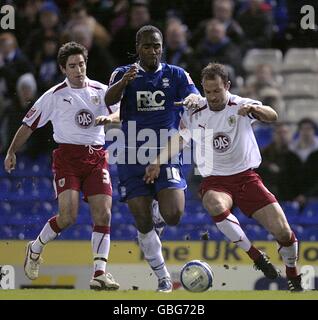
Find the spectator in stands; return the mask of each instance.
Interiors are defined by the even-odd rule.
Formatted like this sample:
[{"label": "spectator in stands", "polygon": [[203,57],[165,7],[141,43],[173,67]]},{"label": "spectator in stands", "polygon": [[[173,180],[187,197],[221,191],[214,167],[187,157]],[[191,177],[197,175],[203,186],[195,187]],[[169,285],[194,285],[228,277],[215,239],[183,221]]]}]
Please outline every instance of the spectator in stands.
[{"label": "spectator in stands", "polygon": [[[193,49],[188,45],[187,38],[187,26],[183,24],[177,20],[170,20],[166,28],[165,33],[166,44],[163,53],[163,59],[166,63],[176,65],[184,69],[191,74],[195,75],[199,74],[200,66],[199,62],[195,59]],[[194,83],[199,83],[200,78],[196,79],[194,76],[193,79]]]},{"label": "spectator in stands", "polygon": [[22,52],[19,48],[16,38],[11,32],[5,32],[0,35],[0,94],[3,98],[3,106],[4,108],[8,106],[12,103],[14,94],[15,94],[16,83],[18,79],[22,74],[33,71],[33,66],[27,58]]},{"label": "spectator in stands", "polygon": [[71,14],[70,18],[65,27],[62,36],[63,41],[70,41],[70,33],[73,27],[77,25],[81,25],[88,29],[93,35],[94,42],[101,47],[105,48],[109,46],[112,39],[110,34],[108,30],[99,23],[93,16],[89,15],[85,6],[81,3],[76,3],[71,9]]},{"label": "spectator in stands", "polygon": [[318,149],[318,136],[315,134],[318,132],[317,125],[312,119],[308,118],[304,118],[298,122],[298,128],[298,133],[297,131],[298,136],[295,140],[290,143],[290,149],[298,155],[302,162],[306,162],[310,154]]},{"label": "spectator in stands", "polygon": [[105,140],[104,127],[98,126],[119,119],[118,105],[114,106],[106,106],[103,99],[108,86],[86,78],[87,49],[74,41],[63,45],[59,50],[57,59],[62,72],[66,77],[65,81],[53,87],[41,96],[34,104],[24,118],[22,124],[15,135],[9,148],[4,163],[6,171],[10,173],[16,167],[16,153],[30,137],[33,131],[51,121],[54,128],[54,140],[60,145],[53,153],[53,167],[55,188],[59,207],[58,214],[50,219],[45,225],[36,240],[28,242],[24,267],[25,275],[33,281],[38,277],[42,250],[47,243],[53,240],[66,228],[75,222],[78,214],[80,190],[84,193],[84,198],[89,204],[94,225],[92,236],[92,247],[94,262],[94,273],[90,283],[91,289],[118,289],[119,285],[110,274],[106,274],[106,267],[110,246],[110,221],[111,217],[112,191],[111,182],[109,174],[106,153],[103,147]]},{"label": "spectator in stands", "polygon": [[301,193],[301,183],[300,183],[302,168],[302,164],[300,159],[293,151],[289,150],[289,145],[292,139],[292,130],[290,124],[285,122],[282,122],[275,125],[273,136],[273,142],[265,148],[261,150],[262,160],[263,160],[257,171],[261,176],[265,184],[275,195],[279,199],[284,201],[289,200],[293,200]]},{"label": "spectator in stands", "polygon": [[100,23],[109,31],[112,36],[116,34],[118,30],[125,26],[127,24],[129,4],[129,0],[118,0],[108,1],[105,6],[105,1],[101,0],[86,0],[86,6],[89,13],[96,18],[96,20]]},{"label": "spectator in stands", "polygon": [[256,48],[267,48],[271,46],[271,43],[273,31],[273,25],[271,7],[266,5],[266,7],[262,6],[264,0],[249,0],[247,8],[242,12],[238,15],[237,20],[239,24],[242,28],[246,37],[244,45],[245,52],[249,49]]},{"label": "spectator in stands", "polygon": [[83,25],[74,25],[69,31],[70,40],[77,42],[81,44],[88,50],[88,54],[90,58],[87,63],[87,73],[89,77],[101,82],[108,82],[115,65],[113,57],[108,49],[99,45],[94,39],[91,30],[87,28]]},{"label": "spectator in stands", "polygon": [[[3,151],[7,150],[9,146],[10,142],[13,138],[16,132],[21,125],[22,120],[30,107],[35,101],[37,97],[37,86],[36,81],[32,73],[26,73],[20,77],[17,82],[16,89],[17,94],[12,104],[6,110],[3,117],[2,122],[2,133]],[[29,148],[30,144],[26,145],[23,149]],[[38,152],[42,152],[42,148],[38,148],[41,150]],[[45,149],[46,144],[42,145]]]},{"label": "spectator in stands", "polygon": [[143,26],[151,23],[151,18],[148,3],[148,1],[144,0],[134,0],[130,5],[129,14],[128,25],[119,30],[114,37],[111,48],[111,51],[116,59],[119,65],[124,65],[131,62],[135,60],[134,54],[135,52],[135,35],[138,30]]},{"label": "spectator in stands", "polygon": [[54,85],[62,81],[63,78],[56,60],[58,49],[59,43],[58,38],[54,37],[47,37],[43,39],[42,46],[40,51],[36,52],[34,61],[36,69],[36,76],[40,95],[46,91]]},{"label": "spectator in stands", "polygon": [[241,90],[240,94],[244,96],[248,96],[254,99],[262,101],[268,105],[274,106],[275,111],[279,114],[280,118],[284,117],[283,104],[282,95],[280,89],[279,77],[275,75],[271,66],[271,65],[263,63],[265,64],[259,64],[255,69],[255,73],[247,78],[246,84]]},{"label": "spectator in stands", "polygon": [[216,61],[223,64],[231,66],[235,71],[237,75],[241,73],[241,67],[242,60],[240,48],[229,39],[226,35],[225,25],[217,19],[212,19],[207,23],[205,33],[205,37],[199,44],[196,51],[196,55],[200,62],[201,66],[206,65],[211,61]]},{"label": "spectator in stands", "polygon": [[[211,0],[211,18],[215,18],[224,23],[226,31],[226,35],[234,42],[239,45],[243,42],[245,38],[243,30],[237,21],[233,18],[234,10],[234,4],[233,0]],[[203,20],[199,25],[193,33],[191,41],[193,45],[198,43],[204,33],[205,27],[209,20]]]},{"label": "spectator in stands", "polygon": [[62,26],[61,27],[60,15],[60,11],[56,4],[53,2],[46,1],[48,2],[43,2],[39,12],[39,16],[40,24],[39,28],[33,30],[29,36],[28,34],[27,40],[23,48],[24,51],[33,63],[37,52],[41,51],[42,45],[46,37],[54,37],[59,38]]}]

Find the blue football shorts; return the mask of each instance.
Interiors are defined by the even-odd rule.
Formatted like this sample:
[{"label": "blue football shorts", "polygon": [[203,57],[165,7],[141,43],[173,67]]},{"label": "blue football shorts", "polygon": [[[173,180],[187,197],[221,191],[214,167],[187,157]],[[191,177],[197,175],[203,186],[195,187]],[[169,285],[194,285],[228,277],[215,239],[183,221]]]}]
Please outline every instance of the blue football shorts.
[{"label": "blue football shorts", "polygon": [[184,178],[180,164],[166,164],[160,166],[160,172],[159,177],[155,180],[153,184],[146,184],[143,179],[145,172],[146,165],[134,164],[117,164],[119,180],[118,190],[120,195],[120,201],[124,202],[130,199],[141,196],[150,196],[155,198],[157,193],[161,190],[165,188],[186,190],[187,186],[186,181]]}]

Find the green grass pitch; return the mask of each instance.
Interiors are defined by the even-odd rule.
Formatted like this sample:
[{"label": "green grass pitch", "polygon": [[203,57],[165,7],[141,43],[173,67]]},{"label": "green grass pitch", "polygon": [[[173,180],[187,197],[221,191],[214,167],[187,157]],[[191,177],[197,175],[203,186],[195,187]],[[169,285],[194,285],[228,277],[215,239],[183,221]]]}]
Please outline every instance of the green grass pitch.
[{"label": "green grass pitch", "polygon": [[291,293],[287,291],[213,291],[213,290],[202,293],[193,293],[181,290],[175,291],[171,293],[158,293],[151,291],[133,290],[112,292],[108,291],[75,290],[73,289],[66,290],[56,289],[20,289],[18,290],[0,290],[0,300],[318,300],[318,291],[309,291],[301,293]]}]

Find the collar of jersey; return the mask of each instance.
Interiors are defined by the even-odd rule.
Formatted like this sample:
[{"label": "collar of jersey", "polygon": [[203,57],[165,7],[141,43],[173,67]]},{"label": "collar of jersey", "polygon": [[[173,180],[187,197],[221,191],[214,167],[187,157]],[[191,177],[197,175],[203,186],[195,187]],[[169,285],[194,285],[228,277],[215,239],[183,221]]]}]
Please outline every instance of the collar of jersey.
[{"label": "collar of jersey", "polygon": [[[138,68],[139,69],[144,72],[146,73],[147,71],[144,70],[141,66],[139,62],[136,63],[136,64]],[[158,72],[158,71],[162,70],[162,63],[160,63],[158,67],[154,73]]]},{"label": "collar of jersey", "polygon": [[68,87],[70,87],[72,89],[82,89],[88,86],[89,84],[89,80],[87,76],[85,79],[85,86],[82,88],[72,88],[68,79],[67,77],[65,80],[65,81]]}]

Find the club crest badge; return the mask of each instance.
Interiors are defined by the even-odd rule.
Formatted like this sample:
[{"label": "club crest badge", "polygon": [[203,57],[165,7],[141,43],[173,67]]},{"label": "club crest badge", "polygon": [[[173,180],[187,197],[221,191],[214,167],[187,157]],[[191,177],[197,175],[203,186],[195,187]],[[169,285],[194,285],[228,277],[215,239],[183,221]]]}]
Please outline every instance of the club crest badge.
[{"label": "club crest badge", "polygon": [[101,104],[101,100],[100,96],[93,95],[95,96],[91,96],[91,102],[95,105],[99,105]]},{"label": "club crest badge", "polygon": [[65,178],[62,178],[58,180],[58,184],[60,188],[63,188],[65,184]]},{"label": "club crest badge", "polygon": [[228,123],[230,127],[234,127],[236,123],[236,120],[235,115],[233,115],[228,118]]},{"label": "club crest badge", "polygon": [[170,83],[168,78],[163,78],[162,81],[162,85],[165,89],[166,88],[170,87]]}]

